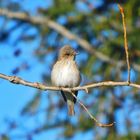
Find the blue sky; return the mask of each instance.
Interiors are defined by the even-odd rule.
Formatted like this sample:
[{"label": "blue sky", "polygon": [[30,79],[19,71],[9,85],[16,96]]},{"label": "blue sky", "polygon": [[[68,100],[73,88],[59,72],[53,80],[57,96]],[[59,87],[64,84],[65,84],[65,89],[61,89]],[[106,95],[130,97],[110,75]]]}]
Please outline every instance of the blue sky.
[{"label": "blue sky", "polygon": [[[1,59],[0,66],[0,73],[3,73],[8,75],[12,75],[11,70],[18,66],[19,65],[23,62],[28,62],[28,64],[32,67],[28,70],[23,70],[17,74],[19,76],[28,81],[34,82],[39,81],[37,82],[42,82],[41,75],[43,72],[50,73],[50,69],[46,69],[46,65],[51,64],[53,60],[53,58],[51,55],[47,57],[46,58],[46,64],[42,63],[36,58],[34,54],[34,50],[38,48],[39,44],[40,44],[41,38],[37,37],[37,39],[32,42],[22,42],[18,43],[17,48],[21,49],[22,53],[18,58],[13,56],[15,50],[13,44],[13,40],[17,40],[15,38],[23,29],[24,28],[19,28],[19,29],[12,33],[8,42],[4,43],[0,43],[0,61]],[[14,120],[18,119],[18,120],[22,126],[26,128],[33,129],[36,124],[36,119],[29,119],[27,122],[26,117],[20,120],[19,118],[21,109],[36,95],[36,89],[31,88],[29,87],[25,87],[20,85],[16,85],[12,84],[7,81],[0,79],[0,90],[1,88],[0,97],[0,133],[5,131],[7,128],[6,123],[7,119]],[[25,11],[27,11],[34,15],[37,14],[37,10],[36,12],[37,7],[41,7],[45,8],[51,6],[54,2],[50,0],[37,0],[33,1],[29,0],[24,0],[20,2],[20,3]],[[128,113],[127,107],[123,109],[125,110],[119,110],[115,112],[116,116],[116,123],[121,125],[123,127],[118,127],[118,130],[119,134],[125,134],[126,132],[123,123],[125,122],[124,114]],[[49,137],[53,140],[57,140],[57,135],[58,133],[61,137],[61,129],[54,129],[56,130],[51,130],[43,132],[39,135],[35,135],[34,138],[36,140],[41,139],[45,139]],[[74,140],[80,139],[81,137],[86,140],[87,139],[92,139],[95,132],[93,131],[89,131],[84,135],[79,132],[77,134],[74,138]],[[77,2],[77,5],[76,5],[78,9],[83,11],[88,12],[87,7],[81,2]],[[44,121],[46,121],[45,117],[43,113],[41,113],[37,116],[37,120],[39,120],[39,124],[43,125]],[[44,98],[40,104],[40,107],[47,106],[46,99],[44,99],[48,97],[46,93],[41,95],[43,99]],[[77,62],[80,63],[80,60],[88,56],[85,56],[87,55],[81,53],[77,58]],[[70,42],[75,49],[77,45],[77,43],[73,41],[71,43],[68,39],[64,39],[66,43]],[[61,17],[61,19],[57,19],[59,23],[64,24],[66,20],[65,17]],[[33,28],[27,32],[31,34],[37,33],[37,29]],[[95,2],[95,0],[92,5],[96,7],[102,3],[101,1]],[[136,118],[137,116],[137,112],[134,112],[131,116],[131,118]],[[12,132],[11,136],[15,135],[18,132],[23,130],[18,130],[14,132]],[[124,106],[131,103],[128,97],[128,101],[124,103]],[[75,117],[69,120],[73,123],[77,117],[75,116]],[[58,94],[54,93],[56,98],[53,99],[57,101]],[[116,89],[116,94],[120,95],[119,94],[119,92],[120,88],[119,87],[117,91]],[[0,18],[0,28],[2,23],[3,18]],[[14,24],[14,22],[6,26],[11,28],[11,24]],[[124,79],[126,78],[126,74],[122,74],[124,75]],[[133,70],[132,72],[133,76],[135,77]],[[65,117],[64,113],[61,117]],[[15,2],[19,2],[20,1],[16,0],[15,1]],[[24,131],[29,131],[25,129],[24,129]],[[53,42],[55,40],[52,40],[52,44]],[[82,99],[82,94],[80,98]],[[137,127],[133,129],[137,129]],[[26,121],[23,120],[25,119]],[[55,131],[55,136],[54,134]]]}]

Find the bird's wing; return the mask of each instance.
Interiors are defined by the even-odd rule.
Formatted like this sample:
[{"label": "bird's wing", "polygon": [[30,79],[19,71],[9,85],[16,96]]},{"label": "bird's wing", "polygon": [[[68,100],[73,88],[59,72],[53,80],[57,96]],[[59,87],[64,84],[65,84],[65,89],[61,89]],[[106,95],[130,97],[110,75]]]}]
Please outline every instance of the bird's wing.
[{"label": "bird's wing", "polygon": [[[62,97],[63,96],[65,103],[67,100],[67,99],[64,92],[62,90],[61,92]],[[75,104],[77,99],[74,97],[73,98],[73,101]],[[78,91],[74,91],[76,92],[74,93],[77,98],[78,92]]]},{"label": "bird's wing", "polygon": [[65,102],[67,101],[66,97],[63,91],[61,91],[61,95],[62,95]]},{"label": "bird's wing", "polygon": [[[78,92],[78,91],[74,91],[76,92],[74,93],[77,98]],[[73,99],[74,103],[76,103],[76,99],[77,100],[74,96],[74,101]]]}]

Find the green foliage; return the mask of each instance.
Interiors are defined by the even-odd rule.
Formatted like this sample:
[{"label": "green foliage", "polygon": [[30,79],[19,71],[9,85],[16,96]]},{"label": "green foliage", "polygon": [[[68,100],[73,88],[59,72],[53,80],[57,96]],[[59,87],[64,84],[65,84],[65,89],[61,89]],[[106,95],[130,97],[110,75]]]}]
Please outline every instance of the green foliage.
[{"label": "green foliage", "polygon": [[61,15],[68,14],[69,12],[74,10],[75,9],[73,4],[72,1],[73,0],[67,0],[69,1],[65,0],[54,0],[54,4],[53,7],[49,8],[47,12],[47,16],[48,15],[50,16],[48,17],[55,18]]},{"label": "green foliage", "polygon": [[[85,117],[84,115],[80,115],[79,118],[79,129],[84,132],[85,131],[87,131],[92,128],[94,124],[93,122],[94,121],[90,119]],[[85,121],[86,120],[88,121]]]}]

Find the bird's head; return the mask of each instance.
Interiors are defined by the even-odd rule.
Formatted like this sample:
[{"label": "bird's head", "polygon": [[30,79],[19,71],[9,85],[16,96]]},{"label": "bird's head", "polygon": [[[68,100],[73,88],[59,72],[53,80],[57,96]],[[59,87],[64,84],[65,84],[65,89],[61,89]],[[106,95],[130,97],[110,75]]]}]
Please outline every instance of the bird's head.
[{"label": "bird's head", "polygon": [[71,59],[75,59],[76,54],[77,54],[75,50],[70,46],[68,45],[66,45],[60,49],[59,55],[59,59],[69,59],[67,58]]}]

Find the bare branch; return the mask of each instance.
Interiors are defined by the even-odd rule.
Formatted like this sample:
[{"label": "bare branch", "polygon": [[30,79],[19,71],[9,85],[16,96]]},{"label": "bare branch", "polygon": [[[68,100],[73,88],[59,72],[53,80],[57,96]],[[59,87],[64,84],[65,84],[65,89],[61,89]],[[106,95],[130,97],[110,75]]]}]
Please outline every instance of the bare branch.
[{"label": "bare branch", "polygon": [[[110,64],[117,65],[117,67],[121,67],[125,65],[125,62],[123,61],[117,61],[102,53],[96,50],[89,42],[84,39],[79,37],[71,32],[67,29],[54,21],[42,16],[29,16],[28,14],[21,12],[14,12],[10,11],[7,9],[1,9],[0,7],[0,14],[1,16],[5,16],[12,19],[21,20],[35,24],[43,25],[47,26],[52,29],[56,30],[57,32],[71,40],[73,40],[77,41],[78,44],[89,53],[95,56],[99,59],[104,62],[106,62]],[[138,71],[140,71],[140,65],[133,63],[134,68]]]},{"label": "bare branch", "polygon": [[123,25],[124,35],[124,46],[126,55],[126,59],[128,71],[128,82],[130,82],[130,68],[129,55],[128,48],[127,39],[126,26],[125,20],[124,9],[123,8],[119,3],[118,6],[120,10],[122,18]]},{"label": "bare branch", "polygon": [[51,86],[47,86],[43,84],[36,82],[29,82],[22,79],[16,76],[8,76],[0,73],[0,78],[7,80],[14,84],[18,84],[31,87],[36,88],[42,90],[50,90],[57,91],[61,90],[70,92],[68,91],[72,90],[75,91],[80,90],[84,90],[84,92],[86,88],[86,90],[99,87],[105,87],[109,86],[109,87],[113,86],[111,87],[116,86],[128,86],[140,89],[140,85],[139,84],[131,83],[131,82],[129,83],[128,81],[122,82],[107,81],[95,83],[89,84],[82,86],[80,86],[72,88],[63,88]]}]

